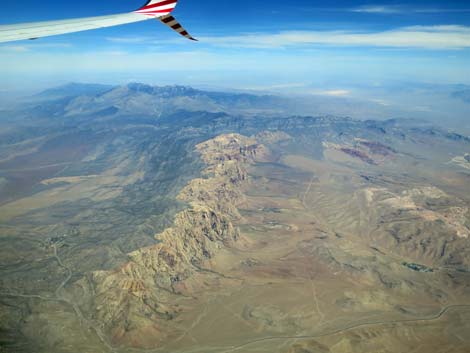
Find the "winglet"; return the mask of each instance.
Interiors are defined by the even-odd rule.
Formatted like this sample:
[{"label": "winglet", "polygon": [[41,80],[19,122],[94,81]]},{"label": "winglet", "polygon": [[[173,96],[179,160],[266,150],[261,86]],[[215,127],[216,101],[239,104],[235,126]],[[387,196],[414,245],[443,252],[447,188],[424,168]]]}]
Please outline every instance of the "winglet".
[{"label": "winglet", "polygon": [[133,12],[140,14],[151,17],[158,18],[169,15],[173,11],[177,4],[178,0],[149,0],[146,4],[139,9]]},{"label": "winglet", "polygon": [[170,15],[166,15],[166,16],[159,18],[160,21],[181,35],[193,41],[198,41],[188,33],[174,17]]}]

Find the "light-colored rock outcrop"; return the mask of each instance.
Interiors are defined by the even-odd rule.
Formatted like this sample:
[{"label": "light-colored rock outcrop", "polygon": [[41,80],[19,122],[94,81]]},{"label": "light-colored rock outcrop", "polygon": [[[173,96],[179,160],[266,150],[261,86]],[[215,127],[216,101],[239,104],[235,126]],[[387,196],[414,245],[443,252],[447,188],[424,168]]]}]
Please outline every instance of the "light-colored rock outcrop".
[{"label": "light-colored rock outcrop", "polygon": [[179,295],[191,296],[194,292],[204,288],[201,270],[210,271],[210,260],[220,248],[232,246],[239,239],[239,232],[231,222],[240,217],[237,207],[244,199],[241,187],[247,180],[247,166],[258,160],[265,160],[269,154],[268,149],[253,139],[236,134],[230,134],[216,137],[197,146],[197,150],[207,166],[202,177],[191,181],[178,195],[178,199],[188,203],[189,207],[177,214],[172,227],[155,236],[159,244],[138,250],[129,254],[129,262],[114,271],[97,271],[91,276],[95,293],[92,299],[96,320],[102,323],[114,343],[142,347],[151,346],[172,334],[168,329],[168,325],[159,325],[167,320],[175,317],[180,309],[172,304],[172,297]]}]

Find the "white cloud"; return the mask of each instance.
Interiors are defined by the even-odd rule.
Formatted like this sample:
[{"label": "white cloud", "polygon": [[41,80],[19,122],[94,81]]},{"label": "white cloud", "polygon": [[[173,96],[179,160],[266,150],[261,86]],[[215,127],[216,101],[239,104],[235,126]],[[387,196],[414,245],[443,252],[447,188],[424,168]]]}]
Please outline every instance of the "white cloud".
[{"label": "white cloud", "polygon": [[366,5],[353,8],[348,11],[360,13],[383,14],[395,14],[424,13],[461,13],[470,12],[470,9],[460,8],[462,9],[452,8],[430,8],[432,7],[417,8],[404,5]]},{"label": "white cloud", "polygon": [[325,90],[315,91],[311,91],[311,94],[318,95],[330,96],[335,97],[341,97],[348,96],[352,93],[348,90],[339,89],[335,90]]},{"label": "white cloud", "polygon": [[371,13],[388,14],[392,14],[401,13],[405,10],[402,7],[396,6],[371,5],[367,5],[369,6],[362,6],[355,8],[351,9],[350,11],[354,12],[365,13]]},{"label": "white cloud", "polygon": [[371,99],[371,101],[378,104],[382,106],[392,106],[390,105],[392,104],[387,101],[383,99]]},{"label": "white cloud", "polygon": [[246,34],[234,36],[212,37],[201,37],[201,42],[219,46],[230,47],[261,48],[285,48],[295,46],[328,45],[358,47],[358,46],[381,47],[408,48],[435,49],[457,49],[470,48],[470,27],[464,26],[453,25],[449,26],[421,26],[405,27],[381,32],[327,31],[287,31],[274,34]]},{"label": "white cloud", "polygon": [[106,38],[107,41],[115,43],[132,44],[145,43],[150,41],[154,41],[155,39],[153,38],[141,36],[127,36],[123,37],[110,37]]},{"label": "white cloud", "polygon": [[[263,34],[259,35],[253,34],[230,37],[214,37],[184,48],[166,43],[157,51],[131,45],[118,47],[110,43],[94,50],[79,50],[75,46],[70,50],[40,50],[39,46],[28,52],[0,52],[0,76],[4,82],[37,82],[41,79],[82,80],[109,82],[135,77],[156,82],[173,82],[224,85],[235,87],[255,87],[265,85],[260,89],[291,91],[299,90],[302,84],[307,83],[306,91],[311,87],[333,87],[322,93],[341,95],[347,92],[334,92],[347,89],[348,83],[357,80],[373,82],[400,79],[439,82],[453,82],[470,83],[470,67],[468,63],[468,51],[453,52],[459,57],[451,60],[446,55],[431,55],[427,52],[408,51],[404,54],[396,50],[392,56],[386,51],[366,50],[362,47],[355,50],[338,50],[337,45],[350,45],[361,46],[382,43],[385,35],[381,33],[303,31],[305,32],[286,32],[275,35]],[[470,30],[466,27],[452,26],[436,27],[410,27],[387,33],[396,43],[400,37],[396,32],[405,32],[410,39],[415,40],[413,33],[424,33],[431,36],[445,36]],[[280,50],[243,50],[245,46],[276,48]],[[317,47],[318,38],[322,38],[321,44],[336,45],[333,47]],[[232,48],[220,49],[228,43],[234,43]],[[355,42],[351,43],[352,37],[357,37]]]},{"label": "white cloud", "polygon": [[30,50],[29,49],[27,46],[15,45],[9,45],[5,46],[1,46],[0,49],[1,52],[20,53],[26,52]]},{"label": "white cloud", "polygon": [[30,44],[14,45],[8,44],[4,44],[0,45],[0,52],[7,53],[22,53],[35,51],[39,51],[43,49],[66,48],[70,48],[73,46],[69,43],[32,43]]},{"label": "white cloud", "polygon": [[276,83],[260,85],[259,84],[246,86],[245,85],[244,89],[249,91],[268,92],[294,92],[299,90],[304,89],[310,85],[310,82],[291,82],[287,81],[283,83]]}]

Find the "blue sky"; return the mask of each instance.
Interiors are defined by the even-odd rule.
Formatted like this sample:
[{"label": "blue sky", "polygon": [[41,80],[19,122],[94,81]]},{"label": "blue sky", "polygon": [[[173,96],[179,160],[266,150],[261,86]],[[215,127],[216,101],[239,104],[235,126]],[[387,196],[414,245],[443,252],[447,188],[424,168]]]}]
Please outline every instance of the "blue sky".
[{"label": "blue sky", "polygon": [[[327,88],[341,93],[341,87],[352,85],[381,85],[398,81],[438,83],[470,83],[470,1],[321,1],[305,0],[277,1],[180,0],[174,14],[200,42],[194,43],[176,35],[154,20],[118,27],[29,41],[0,44],[0,74],[4,86],[14,89],[73,81],[120,83],[131,81],[141,81],[158,84],[187,84],[203,86],[257,89],[308,87]],[[125,12],[141,7],[141,2],[134,0],[83,0],[79,3],[67,1],[37,0],[7,1],[1,5],[0,24],[102,15]]]}]

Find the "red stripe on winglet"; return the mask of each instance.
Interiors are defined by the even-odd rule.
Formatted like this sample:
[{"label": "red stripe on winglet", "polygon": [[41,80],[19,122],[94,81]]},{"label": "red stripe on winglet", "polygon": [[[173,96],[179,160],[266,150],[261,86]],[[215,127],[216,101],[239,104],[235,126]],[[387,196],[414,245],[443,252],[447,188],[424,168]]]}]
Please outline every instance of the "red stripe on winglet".
[{"label": "red stripe on winglet", "polygon": [[173,4],[176,4],[177,0],[167,0],[159,3],[153,4],[146,6],[143,7],[138,10],[140,10],[151,9],[157,7]]},{"label": "red stripe on winglet", "polygon": [[168,12],[159,13],[153,12],[143,12],[141,13],[137,12],[138,14],[152,17],[158,16],[159,17],[163,16],[170,13],[170,12],[166,11]]},{"label": "red stripe on winglet", "polygon": [[139,10],[135,12],[139,13],[166,13],[164,12],[170,13],[171,11],[171,9],[166,9],[162,10],[151,10],[147,11],[145,10]]}]

